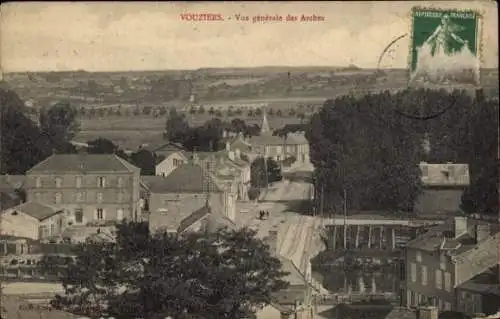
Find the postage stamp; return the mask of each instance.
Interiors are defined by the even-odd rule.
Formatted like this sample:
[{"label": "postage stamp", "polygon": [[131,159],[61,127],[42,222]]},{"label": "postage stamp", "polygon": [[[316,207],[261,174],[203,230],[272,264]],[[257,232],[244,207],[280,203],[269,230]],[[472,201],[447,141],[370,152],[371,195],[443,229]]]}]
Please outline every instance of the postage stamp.
[{"label": "postage stamp", "polygon": [[425,83],[446,85],[453,84],[466,84],[475,85],[479,84],[481,40],[480,23],[480,16],[478,12],[472,11],[429,9],[416,7],[412,9],[412,25],[410,46],[410,84],[425,84]]}]

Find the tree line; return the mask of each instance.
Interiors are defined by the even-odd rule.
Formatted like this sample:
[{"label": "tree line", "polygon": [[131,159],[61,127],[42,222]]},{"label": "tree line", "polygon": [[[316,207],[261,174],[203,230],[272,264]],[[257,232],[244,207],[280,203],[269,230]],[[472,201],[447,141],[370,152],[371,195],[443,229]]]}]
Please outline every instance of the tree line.
[{"label": "tree line", "polygon": [[[316,189],[324,194],[323,208],[327,210],[341,210],[344,200],[349,210],[376,210],[411,211],[415,201],[422,190],[421,173],[418,164],[422,161],[433,163],[444,163],[448,162],[469,164],[471,182],[462,199],[462,208],[467,212],[498,213],[497,156],[498,102],[487,100],[479,93],[473,98],[463,90],[451,92],[420,89],[403,91],[396,93],[384,92],[377,94],[368,94],[362,97],[345,96],[326,101],[322,109],[312,117],[306,136],[311,146],[311,160],[315,167],[315,177]],[[422,143],[427,144],[427,148],[422,148]]]}]

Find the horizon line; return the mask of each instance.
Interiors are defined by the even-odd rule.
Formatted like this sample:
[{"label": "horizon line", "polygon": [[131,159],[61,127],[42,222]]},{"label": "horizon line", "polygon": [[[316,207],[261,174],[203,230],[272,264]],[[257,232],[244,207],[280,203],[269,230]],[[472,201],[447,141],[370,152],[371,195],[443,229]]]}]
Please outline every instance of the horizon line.
[{"label": "horizon line", "polygon": [[[82,72],[91,73],[110,73],[133,72],[154,72],[191,71],[198,71],[210,69],[218,70],[229,69],[248,69],[271,68],[289,68],[291,69],[308,68],[342,69],[363,70],[377,70],[377,67],[369,68],[359,67],[355,65],[345,66],[304,65],[291,66],[283,65],[262,65],[260,66],[239,66],[217,67],[204,67],[190,68],[168,69],[143,69],[121,70],[89,70],[83,69],[61,70],[26,70],[8,71],[4,71],[3,74],[24,73],[50,73],[48,72],[57,73]],[[395,67],[396,68],[385,68],[381,70],[404,70],[409,68],[403,67],[399,68]]]}]

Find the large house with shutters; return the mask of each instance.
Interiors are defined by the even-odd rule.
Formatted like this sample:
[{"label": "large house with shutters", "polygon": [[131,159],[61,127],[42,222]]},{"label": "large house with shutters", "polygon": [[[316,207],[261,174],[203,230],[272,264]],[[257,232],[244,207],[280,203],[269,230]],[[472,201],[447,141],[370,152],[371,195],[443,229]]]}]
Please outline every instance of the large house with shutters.
[{"label": "large house with shutters", "polygon": [[68,214],[68,225],[109,224],[123,219],[132,220],[141,220],[140,181],[140,169],[114,154],[83,154],[54,154],[30,169],[26,174],[26,182],[24,186],[26,192],[27,202],[34,202],[49,205],[58,209],[62,209]]}]

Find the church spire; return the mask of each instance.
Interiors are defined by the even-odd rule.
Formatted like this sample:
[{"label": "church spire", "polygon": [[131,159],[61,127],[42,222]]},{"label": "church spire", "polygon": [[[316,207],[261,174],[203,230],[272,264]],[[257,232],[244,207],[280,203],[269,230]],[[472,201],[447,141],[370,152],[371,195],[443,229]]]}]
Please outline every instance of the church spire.
[{"label": "church spire", "polygon": [[263,118],[261,128],[261,133],[265,133],[270,131],[270,128],[268,123],[267,116],[266,108],[264,106],[263,111]]}]

